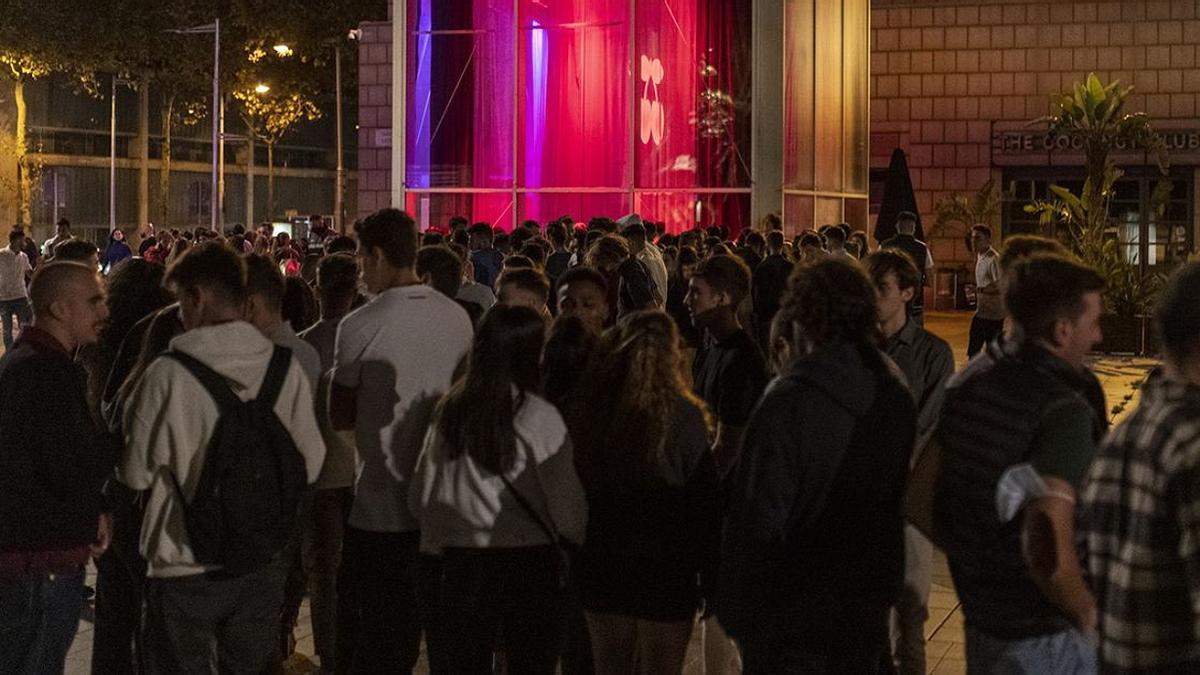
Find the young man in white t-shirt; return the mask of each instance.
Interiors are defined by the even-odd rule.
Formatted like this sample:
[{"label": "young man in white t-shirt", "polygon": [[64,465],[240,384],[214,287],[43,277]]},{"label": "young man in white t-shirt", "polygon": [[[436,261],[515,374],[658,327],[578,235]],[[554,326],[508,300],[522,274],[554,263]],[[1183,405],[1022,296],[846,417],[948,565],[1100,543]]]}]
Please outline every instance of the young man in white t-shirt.
[{"label": "young man in white t-shirt", "polygon": [[968,357],[972,357],[1003,330],[1004,310],[1000,292],[1000,278],[999,255],[992,246],[992,231],[987,225],[977,224],[972,227],[971,234],[972,249],[976,254],[976,265],[975,269],[977,308],[970,327],[968,350]]},{"label": "young man in white t-shirt", "polygon": [[355,430],[357,453],[354,499],[348,524],[343,559],[355,605],[353,672],[411,673],[419,654],[421,630],[414,580],[419,543],[419,523],[405,503],[409,485],[434,407],[450,386],[456,370],[469,349],[473,331],[466,311],[453,300],[422,284],[414,269],[419,235],[410,215],[395,209],[380,210],[355,225],[362,280],[375,298],[340,322],[336,341],[329,411],[334,428]]},{"label": "young man in white t-shirt", "polygon": [[10,231],[8,248],[0,249],[0,317],[3,327],[3,344],[6,352],[11,349],[13,342],[13,316],[17,317],[23,330],[33,319],[27,293],[27,283],[33,271],[27,256],[23,251],[25,244],[25,233],[19,228],[15,228]]}]

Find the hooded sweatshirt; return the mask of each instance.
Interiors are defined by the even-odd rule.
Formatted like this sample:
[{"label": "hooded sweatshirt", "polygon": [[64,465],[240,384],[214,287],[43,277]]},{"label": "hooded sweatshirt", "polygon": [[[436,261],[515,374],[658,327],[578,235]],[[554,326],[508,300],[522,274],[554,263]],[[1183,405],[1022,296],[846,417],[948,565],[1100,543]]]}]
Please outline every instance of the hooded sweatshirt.
[{"label": "hooded sweatshirt", "polygon": [[[177,360],[159,357],[146,370],[126,406],[123,425],[127,450],[119,469],[119,479],[134,490],[150,490],[141,532],[140,551],[148,562],[148,577],[175,577],[204,573],[218,568],[196,564],[186,533],[182,503],[170,477],[173,473],[189,500],[194,495],[209,443],[219,417],[217,405],[198,380]],[[248,322],[236,321],[190,330],[171,341],[171,349],[191,355],[226,378],[234,392],[244,401],[257,396],[275,345]],[[326,452],[314,415],[313,390],[294,355],[274,409],[305,461],[309,484],[316,480]]]},{"label": "hooded sweatshirt", "polygon": [[838,343],[826,345],[797,361],[789,372],[773,382],[750,418],[736,474],[723,550],[721,579],[718,589],[718,615],[731,635],[742,636],[764,625],[802,627],[796,634],[820,640],[830,612],[853,606],[887,607],[897,599],[904,571],[902,500],[915,433],[916,406],[896,367],[874,347]]}]

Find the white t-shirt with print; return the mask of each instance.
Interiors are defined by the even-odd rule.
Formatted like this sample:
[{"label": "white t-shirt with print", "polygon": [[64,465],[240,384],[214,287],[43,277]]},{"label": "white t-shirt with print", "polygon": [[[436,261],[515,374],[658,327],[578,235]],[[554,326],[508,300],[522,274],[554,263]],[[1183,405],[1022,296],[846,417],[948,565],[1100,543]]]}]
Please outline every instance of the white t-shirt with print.
[{"label": "white t-shirt with print", "polygon": [[417,530],[420,524],[407,507],[406,498],[411,478],[435,405],[450,386],[455,370],[468,351],[474,333],[467,313],[455,301],[425,285],[413,285],[388,289],[342,320],[337,331],[334,364],[334,383],[357,390],[355,494],[349,524],[356,529],[377,532],[401,532]]}]

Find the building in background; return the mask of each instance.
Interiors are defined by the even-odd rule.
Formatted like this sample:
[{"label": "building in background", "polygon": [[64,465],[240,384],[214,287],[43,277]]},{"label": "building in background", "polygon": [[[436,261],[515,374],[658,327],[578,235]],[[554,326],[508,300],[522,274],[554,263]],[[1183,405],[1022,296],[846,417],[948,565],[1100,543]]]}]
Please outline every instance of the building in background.
[{"label": "building in background", "polygon": [[[871,195],[881,192],[889,156],[897,146],[905,150],[924,225],[929,230],[938,200],[953,192],[971,194],[991,179],[997,186],[1003,205],[991,224],[1003,236],[1037,230],[1037,221],[1022,208],[1033,199],[1047,197],[1052,182],[1078,191],[1083,182],[1082,155],[1063,138],[1054,138],[1029,122],[1050,112],[1050,94],[1067,91],[1093,71],[1105,82],[1116,80],[1136,88],[1127,105],[1128,112],[1143,111],[1163,134],[1170,152],[1170,195],[1161,216],[1151,210],[1151,195],[1160,177],[1152,162],[1139,152],[1114,157],[1127,175],[1117,183],[1113,204],[1117,238],[1127,258],[1149,272],[1184,258],[1196,241],[1196,196],[1200,155],[1200,69],[1196,69],[1200,42],[1200,13],[1194,0],[1130,0],[1095,2],[933,2],[929,0],[873,0],[871,24]],[[939,282],[948,284],[955,270],[972,259],[961,232],[954,231],[932,238],[933,256],[943,269]]]},{"label": "building in background", "polygon": [[[364,25],[360,47],[359,213],[401,203],[426,227],[444,223],[455,214],[507,228],[528,218],[541,222],[567,215],[581,221],[598,214],[614,217],[633,211],[674,229],[720,223],[738,231],[771,212],[782,212],[789,232],[844,219],[860,230],[867,228],[869,0],[621,0],[491,3],[480,0],[394,0],[391,15],[402,20]],[[404,50],[392,49],[398,34]],[[405,103],[393,109],[393,96]]]},{"label": "building in background", "polygon": [[[50,236],[58,218],[70,218],[75,230],[99,242],[106,240],[109,220],[110,108],[107,86],[101,99],[82,93],[64,76],[52,75],[26,84],[28,112],[28,147],[35,170],[31,208],[34,237],[39,241]],[[264,145],[256,145],[253,189],[248,190],[248,144],[243,140],[226,140],[224,223],[246,223],[248,202],[252,197],[254,221],[281,220],[290,214],[333,213],[336,161],[331,113],[315,123],[302,123],[292,135],[275,149],[275,214],[267,214],[267,153]],[[142,143],[148,143],[148,184],[146,221],[162,224],[159,179],[163,144],[158,92],[152,88],[148,103],[148,126],[145,140],[139,134],[139,93],[117,87],[116,180],[116,209],[118,226],[131,232],[146,226],[139,216],[139,175]],[[208,116],[195,126],[176,128],[173,134],[168,225],[183,228],[210,225],[211,191],[211,129]],[[356,213],[356,154],[353,143],[347,144],[347,213]],[[242,125],[231,108],[226,110],[226,134],[244,138]],[[0,169],[0,180],[16,180],[8,172]],[[0,93],[0,101],[10,100],[6,93]]]}]

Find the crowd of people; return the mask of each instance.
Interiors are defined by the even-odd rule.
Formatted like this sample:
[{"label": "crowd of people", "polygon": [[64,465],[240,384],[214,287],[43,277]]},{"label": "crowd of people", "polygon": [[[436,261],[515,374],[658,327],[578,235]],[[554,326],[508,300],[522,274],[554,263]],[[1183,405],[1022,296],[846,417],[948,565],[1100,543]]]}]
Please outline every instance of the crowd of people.
[{"label": "crowd of people", "polygon": [[950,345],[923,327],[923,301],[934,263],[910,213],[899,215],[895,236],[871,251],[865,235],[839,223],[787,238],[777,217],[733,238],[720,226],[671,234],[638,216],[523,224],[510,233],[458,218],[423,233],[402,211],[384,208],[339,235],[318,219],[304,238],[246,229],[147,232],[136,252],[114,231],[104,252],[71,236],[68,223],[40,251],[16,228],[0,258],[5,347],[0,376],[0,673],[61,673],[80,618],[88,560],[97,568],[92,668],[95,673],[277,673],[293,651],[300,604],[309,596],[316,659],[325,673],[411,673],[425,645],[432,673],[678,674],[698,628],[706,673],[924,673],[932,547],[945,550],[965,614],[969,673],[1195,672],[1200,667],[1195,490],[1200,410],[1200,267],[1188,266],[1170,282],[1156,312],[1166,358],[1130,421],[1108,433],[1103,394],[1084,357],[1100,339],[1103,281],[1053,240],[1016,235],[998,252],[985,225],[972,230],[979,282],[968,365],[956,374]]}]

